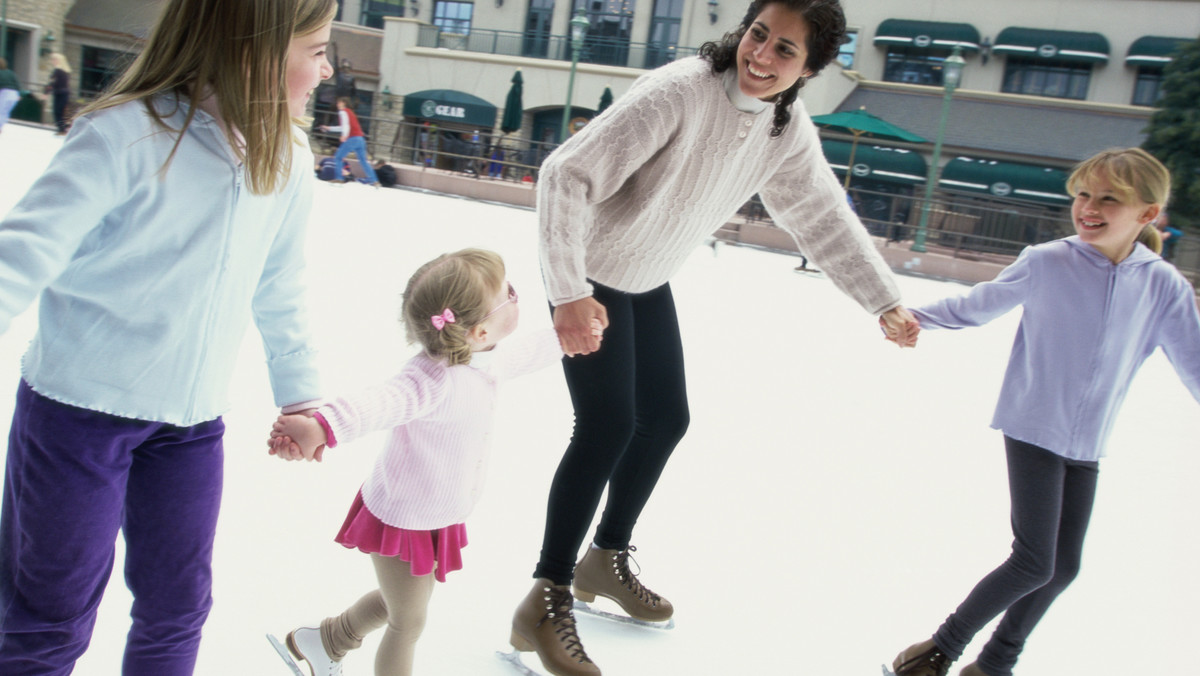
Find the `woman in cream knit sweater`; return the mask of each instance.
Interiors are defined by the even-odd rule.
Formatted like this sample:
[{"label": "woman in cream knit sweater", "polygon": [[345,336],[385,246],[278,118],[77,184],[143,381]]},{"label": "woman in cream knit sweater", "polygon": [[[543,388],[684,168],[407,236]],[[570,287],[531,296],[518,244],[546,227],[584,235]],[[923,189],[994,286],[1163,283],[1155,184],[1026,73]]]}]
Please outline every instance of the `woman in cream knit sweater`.
[{"label": "woman in cream knit sweater", "polygon": [[[737,30],[702,48],[700,57],[682,59],[645,75],[615,104],[556,151],[543,166],[538,193],[541,261],[555,325],[566,353],[581,355],[563,362],[575,410],[575,431],[551,487],[541,556],[533,577],[539,578],[514,617],[513,642],[519,649],[535,650],[548,670],[558,675],[599,673],[577,640],[560,640],[573,626],[570,584],[581,601],[606,596],[637,620],[667,623],[674,609],[666,599],[645,588],[627,568],[632,530],[689,418],[679,328],[669,282],[689,255],[756,193],[770,213],[841,290],[882,321],[889,336],[903,346],[915,343],[916,322],[903,307],[891,273],[846,201],[845,194],[823,156],[817,132],[796,96],[803,83],[834,59],[846,28],[838,0],[755,0]],[[608,501],[591,545],[576,567],[576,558],[606,486]],[[589,328],[594,319],[604,325],[603,346]]]}]

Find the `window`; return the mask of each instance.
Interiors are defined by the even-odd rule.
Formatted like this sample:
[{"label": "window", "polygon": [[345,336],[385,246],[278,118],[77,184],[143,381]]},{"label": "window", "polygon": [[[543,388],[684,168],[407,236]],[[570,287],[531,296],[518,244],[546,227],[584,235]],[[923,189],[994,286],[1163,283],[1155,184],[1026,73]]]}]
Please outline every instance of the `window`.
[{"label": "window", "polygon": [[1163,72],[1162,67],[1150,66],[1139,66],[1137,74],[1132,103],[1139,106],[1154,106],[1163,94],[1162,86]]},{"label": "window", "polygon": [[652,69],[674,60],[676,56],[676,49],[678,45],[683,7],[683,0],[655,0],[648,41],[648,51],[644,68]]},{"label": "window", "polygon": [[888,48],[883,81],[936,86],[943,86],[943,63],[950,54],[950,50],[942,50],[923,48],[913,48],[905,46],[893,46]]},{"label": "window", "polygon": [[549,46],[551,34],[551,26],[554,4],[554,0],[529,0],[529,6],[526,23],[523,46],[523,56],[539,58],[546,58],[549,53]]},{"label": "window", "polygon": [[1086,99],[1091,73],[1091,64],[1037,61],[1011,56],[1007,58],[1002,91],[1008,93],[1082,100]]},{"label": "window", "polygon": [[361,8],[361,24],[365,26],[382,29],[385,16],[405,16],[405,0],[363,0]]},{"label": "window", "polygon": [[119,77],[133,60],[134,55],[118,51],[87,46],[83,46],[81,57],[81,65],[79,74],[81,95],[91,98],[103,91],[114,80]]},{"label": "window", "polygon": [[444,32],[466,35],[470,33],[474,4],[469,2],[463,2],[440,0],[435,3],[432,23],[437,26]]},{"label": "window", "polygon": [[839,52],[836,58],[837,62],[847,69],[853,69],[855,58],[859,34],[856,29],[848,29],[846,33],[846,40],[839,48]]},{"label": "window", "polygon": [[636,0],[575,0],[574,7],[584,9],[590,22],[580,60],[589,63],[623,66],[628,65],[629,49]]}]

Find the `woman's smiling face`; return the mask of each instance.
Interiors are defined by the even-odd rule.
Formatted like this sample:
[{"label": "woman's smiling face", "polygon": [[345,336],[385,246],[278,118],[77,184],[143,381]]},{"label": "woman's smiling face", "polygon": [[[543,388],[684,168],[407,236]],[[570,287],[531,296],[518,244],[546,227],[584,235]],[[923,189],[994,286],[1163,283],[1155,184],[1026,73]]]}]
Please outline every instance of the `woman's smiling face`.
[{"label": "woman's smiling face", "polygon": [[767,101],[792,86],[801,78],[812,75],[807,66],[809,26],[805,18],[800,14],[789,9],[781,3],[774,2],[766,5],[746,31],[739,44],[737,54],[737,71],[739,87],[744,94]]}]

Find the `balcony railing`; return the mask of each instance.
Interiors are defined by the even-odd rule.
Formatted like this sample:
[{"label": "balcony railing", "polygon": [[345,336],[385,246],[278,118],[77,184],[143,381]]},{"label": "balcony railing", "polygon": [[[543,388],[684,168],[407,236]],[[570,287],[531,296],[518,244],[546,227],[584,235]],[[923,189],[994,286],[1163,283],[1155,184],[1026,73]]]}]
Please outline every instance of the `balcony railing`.
[{"label": "balcony railing", "polygon": [[[526,32],[473,29],[466,34],[444,32],[437,26],[427,25],[421,27],[417,46],[459,50],[492,54],[568,61],[572,58],[570,41],[567,36]],[[653,69],[679,58],[696,54],[699,49],[666,44],[636,43],[603,36],[590,36],[585,39],[578,61],[585,63],[647,69]]]}]

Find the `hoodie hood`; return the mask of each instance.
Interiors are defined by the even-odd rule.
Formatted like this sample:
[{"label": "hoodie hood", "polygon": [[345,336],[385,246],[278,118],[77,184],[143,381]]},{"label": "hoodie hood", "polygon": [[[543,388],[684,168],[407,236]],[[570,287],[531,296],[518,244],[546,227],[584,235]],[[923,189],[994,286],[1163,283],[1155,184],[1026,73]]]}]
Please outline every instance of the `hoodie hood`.
[{"label": "hoodie hood", "polygon": [[[1082,241],[1078,235],[1073,235],[1062,239],[1072,248],[1082,253],[1089,262],[1101,267],[1111,266],[1114,264],[1106,256],[1093,246]],[[1121,267],[1138,267],[1160,261],[1161,257],[1150,250],[1139,242],[1135,242],[1133,252],[1116,266]]]}]

